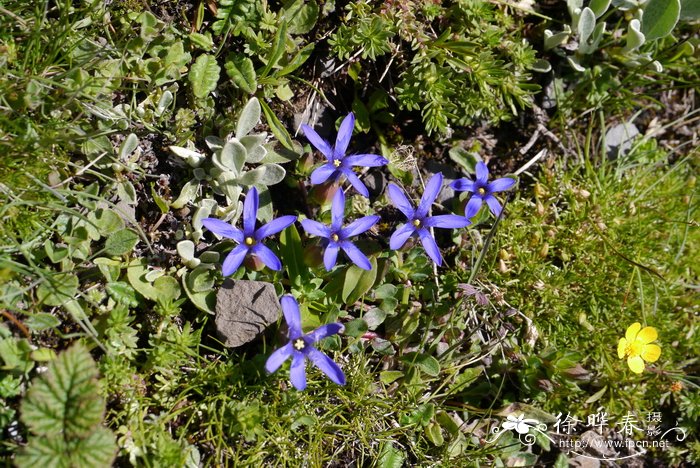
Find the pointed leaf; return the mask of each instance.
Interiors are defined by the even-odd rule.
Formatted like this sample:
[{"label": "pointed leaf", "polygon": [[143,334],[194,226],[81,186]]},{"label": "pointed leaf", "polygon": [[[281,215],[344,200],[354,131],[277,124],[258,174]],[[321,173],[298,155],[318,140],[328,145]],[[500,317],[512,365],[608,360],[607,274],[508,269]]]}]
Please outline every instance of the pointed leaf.
[{"label": "pointed leaf", "polygon": [[117,256],[126,254],[132,251],[139,240],[139,236],[131,229],[125,229],[112,234],[105,243],[105,252],[109,255]]},{"label": "pointed leaf", "polygon": [[296,226],[293,224],[281,232],[279,237],[281,261],[290,278],[293,282],[297,282],[297,279],[301,280],[300,284],[304,284],[308,279],[309,270],[304,263],[303,258],[303,249],[300,236]]},{"label": "pointed leaf", "polygon": [[293,152],[295,152],[294,145],[290,135],[282,124],[266,103],[262,100],[261,104],[263,113],[273,133],[284,147]]}]

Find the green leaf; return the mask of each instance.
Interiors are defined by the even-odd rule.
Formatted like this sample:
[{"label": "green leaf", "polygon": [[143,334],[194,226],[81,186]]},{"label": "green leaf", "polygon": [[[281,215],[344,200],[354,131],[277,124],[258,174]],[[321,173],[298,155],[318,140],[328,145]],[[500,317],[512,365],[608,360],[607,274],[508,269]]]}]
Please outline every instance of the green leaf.
[{"label": "green leaf", "polygon": [[47,372],[34,379],[30,388],[21,404],[21,418],[34,434],[41,436],[61,435],[66,438],[85,437],[102,421],[105,405],[99,395],[97,379],[98,375],[96,366],[89,352],[81,344],[75,344],[49,364]]},{"label": "green leaf", "polygon": [[370,290],[376,280],[377,270],[377,262],[375,257],[370,257],[371,269],[367,270],[362,269],[355,265],[351,265],[346,272],[342,294],[342,298],[345,304],[353,304]]},{"label": "green leaf", "polygon": [[367,332],[368,328],[367,322],[363,318],[358,318],[348,322],[344,325],[345,329],[344,335],[345,334],[352,337],[359,337],[363,335]]},{"label": "green leaf", "polygon": [[93,430],[86,438],[80,440],[75,446],[71,457],[73,461],[72,466],[93,467],[106,467],[111,465],[116,455],[117,447],[114,434],[109,429],[99,426]]},{"label": "green leaf", "polygon": [[157,192],[155,188],[155,184],[151,182],[150,187],[152,196],[155,202],[162,214],[168,213],[170,208],[166,200],[161,197]]},{"label": "green leaf", "polygon": [[600,18],[607,10],[610,6],[611,0],[591,0],[589,7],[594,13],[596,18]]},{"label": "green leaf", "polygon": [[196,307],[205,312],[215,314],[216,299],[217,301],[216,293],[213,288],[215,276],[212,271],[203,266],[199,266],[190,272],[186,273],[183,282],[183,286],[187,295]]},{"label": "green leaf", "polygon": [[138,146],[139,141],[138,138],[135,134],[131,133],[127,137],[120,147],[119,156],[120,160],[125,160]]},{"label": "green leaf", "polygon": [[680,19],[686,21],[698,19],[700,18],[700,3],[696,0],[681,0],[681,6]]},{"label": "green leaf", "polygon": [[227,59],[224,65],[227,74],[231,79],[236,87],[250,94],[254,94],[257,89],[257,79],[253,63],[251,59],[241,54],[230,54]]},{"label": "green leaf", "polygon": [[91,221],[98,230],[99,234],[106,237],[125,228],[125,224],[122,218],[115,212],[109,209],[100,209],[89,213],[87,217],[89,221]]},{"label": "green leaf", "polygon": [[578,25],[578,29],[579,39],[580,44],[586,44],[594,29],[596,24],[596,18],[594,12],[590,8],[586,7],[581,13]]},{"label": "green leaf", "polygon": [[585,402],[586,405],[591,404],[597,401],[604,396],[604,395],[608,389],[607,385],[600,390],[588,398]]},{"label": "green leaf", "polygon": [[410,352],[400,359],[404,362],[415,366],[428,375],[434,377],[438,376],[440,372],[440,365],[436,358],[427,354],[421,354],[414,352]]},{"label": "green leaf", "polygon": [[311,55],[315,47],[315,43],[310,43],[312,44],[308,44],[303,48],[281,69],[274,75],[277,77],[282,77],[287,75],[291,73],[297,69],[306,62]]},{"label": "green leaf", "polygon": [[236,132],[236,136],[239,140],[250,133],[256,125],[258,125],[260,121],[261,107],[261,103],[255,96],[254,98],[249,99],[242,111],[237,122]]},{"label": "green leaf", "polygon": [[681,7],[680,0],[650,0],[644,7],[642,18],[642,24],[641,31],[644,35],[647,41],[658,39],[670,34],[679,19]]},{"label": "green leaf", "polygon": [[117,256],[126,254],[132,251],[136,244],[138,243],[139,239],[138,235],[132,229],[125,229],[115,233],[109,237],[105,243],[105,252],[109,255]]},{"label": "green leaf", "polygon": [[132,205],[137,203],[137,197],[135,189],[133,185],[130,181],[126,180],[121,180],[117,185],[117,196],[122,200],[128,204]]},{"label": "green leaf", "polygon": [[118,281],[121,271],[121,263],[119,260],[115,260],[108,258],[104,257],[94,258],[93,262],[98,266],[98,268],[108,282]]},{"label": "green leaf", "polygon": [[383,384],[388,385],[401,378],[405,375],[402,371],[384,371],[380,373],[380,380]]},{"label": "green leaf", "polygon": [[179,209],[183,207],[190,202],[196,197],[199,187],[199,183],[195,178],[185,183],[178,198],[169,205],[175,209]]},{"label": "green leaf", "polygon": [[311,31],[316,23],[319,13],[319,7],[315,0],[292,0],[286,2],[284,6],[284,17],[289,25],[289,34],[305,34]]},{"label": "green leaf", "polygon": [[308,282],[309,270],[305,265],[303,259],[303,249],[300,236],[296,226],[293,224],[281,232],[279,240],[280,244],[280,254],[282,263],[290,279],[295,283],[303,284]]},{"label": "green leaf", "polygon": [[393,446],[393,442],[389,441],[390,442],[385,442],[380,451],[377,466],[379,468],[401,468],[403,465],[406,458],[405,453],[397,449]]},{"label": "green leaf", "polygon": [[165,302],[177,300],[181,293],[180,285],[177,279],[171,276],[166,275],[159,277],[154,281],[153,286],[157,293],[157,299]]},{"label": "green leaf", "polygon": [[640,21],[636,19],[633,19],[629,22],[628,27],[626,45],[624,49],[625,52],[630,52],[635,50],[639,48],[645,41],[645,36],[641,33],[640,29],[641,25]]},{"label": "green leaf", "polygon": [[127,270],[127,279],[134,289],[146,298],[155,301],[157,298],[157,290],[153,287],[152,282],[147,279],[146,276],[149,272],[148,265],[146,259],[140,258],[141,259],[136,259],[129,263]]},{"label": "green leaf", "polygon": [[190,69],[188,78],[191,85],[194,96],[200,99],[206,98],[208,94],[215,90],[219,79],[220,69],[215,57],[209,54],[205,54],[198,57]]},{"label": "green leaf", "polygon": [[436,446],[442,446],[444,443],[444,439],[440,425],[434,422],[432,422],[426,426],[425,431],[426,436],[431,443]]},{"label": "green leaf", "polygon": [[38,332],[54,328],[60,325],[61,321],[53,315],[46,313],[36,313],[27,318],[24,323],[30,330]]},{"label": "green leaf", "polygon": [[285,44],[287,37],[287,23],[283,20],[278,28],[269,54],[267,58],[267,62],[264,68],[259,74],[262,77],[266,77],[274,66],[275,67],[285,51]]},{"label": "green leaf", "polygon": [[291,137],[282,123],[278,119],[269,107],[265,101],[260,101],[263,114],[264,114],[268,124],[275,136],[284,147],[293,152],[295,151],[294,145]]},{"label": "green leaf", "polygon": [[106,285],[106,292],[117,302],[128,306],[135,307],[138,305],[138,301],[136,297],[136,290],[126,282],[111,282]]},{"label": "green leaf", "polygon": [[55,275],[49,276],[37,288],[37,297],[40,302],[49,306],[60,306],[72,299],[76,296],[79,285],[79,280],[76,275],[69,273],[60,273]]}]

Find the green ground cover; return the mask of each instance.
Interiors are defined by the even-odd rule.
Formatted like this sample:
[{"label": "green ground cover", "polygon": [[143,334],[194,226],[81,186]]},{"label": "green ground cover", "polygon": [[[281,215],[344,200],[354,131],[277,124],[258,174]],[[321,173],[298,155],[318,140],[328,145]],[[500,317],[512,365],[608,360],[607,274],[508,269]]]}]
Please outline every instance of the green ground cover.
[{"label": "green ground cover", "polygon": [[[691,466],[700,460],[698,376],[698,206],[700,41],[697,5],[688,0],[530,2],[290,1],[0,1],[0,456],[8,466],[381,466]],[[264,283],[274,298],[265,308],[236,318],[234,348],[219,329],[227,287]],[[368,216],[352,236],[333,227],[342,212],[344,225]],[[263,292],[241,294],[233,303],[254,304]],[[329,336],[312,343],[309,333],[317,328]],[[306,365],[306,384],[301,386],[298,363]],[[248,229],[257,216],[258,238]],[[334,262],[328,251],[343,247]]]}]

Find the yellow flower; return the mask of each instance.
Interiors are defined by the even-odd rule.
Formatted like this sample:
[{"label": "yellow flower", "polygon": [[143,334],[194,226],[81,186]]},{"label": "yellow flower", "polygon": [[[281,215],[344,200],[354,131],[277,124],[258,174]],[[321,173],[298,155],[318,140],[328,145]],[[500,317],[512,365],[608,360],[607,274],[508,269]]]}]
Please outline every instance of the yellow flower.
[{"label": "yellow flower", "polygon": [[620,359],[627,357],[627,362],[630,369],[635,373],[642,373],[645,367],[644,361],[651,363],[655,362],[659,358],[661,351],[660,346],[650,343],[657,339],[658,335],[656,329],[652,327],[646,327],[642,329],[641,324],[637,322],[631,325],[627,330],[625,336],[618,341],[618,355]]}]

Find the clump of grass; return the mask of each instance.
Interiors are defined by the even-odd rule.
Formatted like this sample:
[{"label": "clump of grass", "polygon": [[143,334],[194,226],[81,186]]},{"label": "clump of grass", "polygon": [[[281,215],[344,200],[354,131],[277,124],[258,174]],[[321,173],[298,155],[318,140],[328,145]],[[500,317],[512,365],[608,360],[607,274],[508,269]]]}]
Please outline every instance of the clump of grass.
[{"label": "clump of grass", "polygon": [[[697,149],[679,158],[658,146],[654,140],[640,140],[626,156],[613,161],[603,156],[568,169],[558,160],[543,169],[532,190],[509,204],[508,212],[501,225],[498,254],[491,257],[495,281],[512,304],[531,317],[540,337],[534,349],[523,346],[519,374],[522,399],[535,401],[552,414],[572,412],[584,418],[600,406],[619,416],[628,411],[664,411],[669,421],[676,417],[684,427],[696,427],[699,415],[687,409],[698,371],[697,360],[687,358],[700,354],[697,319],[697,292],[699,232],[696,221],[698,206],[696,176],[700,155]],[[617,356],[616,346],[627,327],[636,321],[658,329],[662,356],[643,376],[634,375]],[[671,395],[671,385],[682,381],[686,390]],[[564,355],[569,360],[558,366]]]}]

